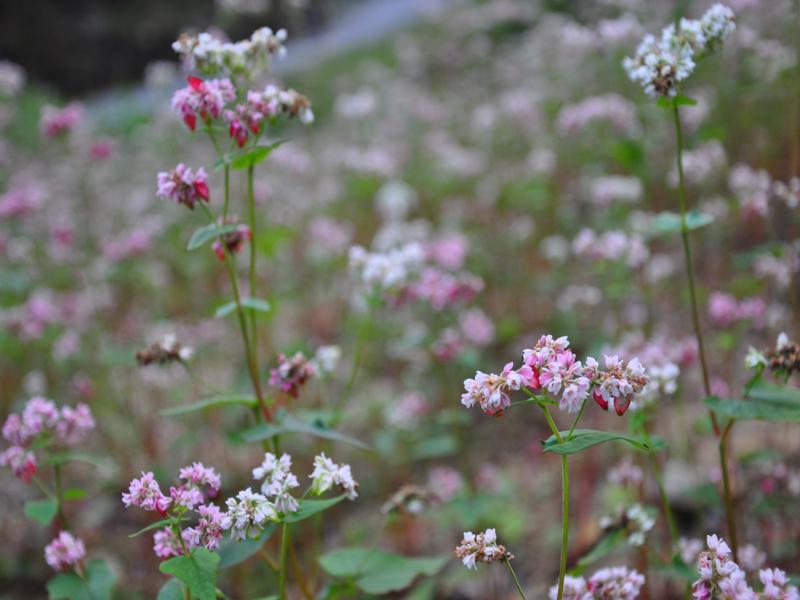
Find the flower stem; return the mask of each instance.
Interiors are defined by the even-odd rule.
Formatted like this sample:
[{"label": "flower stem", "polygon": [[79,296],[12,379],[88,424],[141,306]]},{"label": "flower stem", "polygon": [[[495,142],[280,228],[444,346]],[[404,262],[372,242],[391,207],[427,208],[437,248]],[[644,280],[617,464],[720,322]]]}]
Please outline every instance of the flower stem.
[{"label": "flower stem", "polygon": [[[711,396],[709,373],[700,323],[698,305],[696,295],[691,248],[689,242],[689,231],[686,218],[686,194],[685,181],[682,162],[683,142],[679,106],[675,100],[673,106],[673,114],[676,134],[677,154],[676,160],[679,182],[679,197],[681,217],[681,231],[691,302],[692,318],[698,345],[698,349],[702,372],[704,389],[706,396]],[[728,472],[726,434],[722,434],[715,412],[710,411],[710,416],[715,434],[719,439],[720,466],[723,479],[723,487],[728,533],[734,558],[737,554],[737,534]],[[726,430],[730,429],[730,424]]]},{"label": "flower stem", "polygon": [[509,560],[505,559],[503,562],[506,564],[513,579],[516,588],[522,600],[526,600],[525,596],[515,572]]},{"label": "flower stem", "polygon": [[571,440],[578,423],[580,420],[584,412],[588,399],[588,397],[584,399],[580,409],[570,429],[566,438],[567,441]]},{"label": "flower stem", "polygon": [[569,536],[569,480],[568,455],[562,455],[562,513],[562,536],[558,587],[557,600],[563,600],[566,571],[567,556]]},{"label": "flower stem", "polygon": [[[249,273],[249,278],[250,296],[255,299],[257,295],[256,261],[257,259],[257,240],[256,219],[253,182],[254,170],[253,165],[249,165],[247,172],[248,224],[251,231]],[[258,364],[257,311],[251,311],[251,331],[250,335],[252,347],[253,358],[256,364]]]},{"label": "flower stem", "polygon": [[738,532],[735,520],[730,481],[727,465],[728,460],[727,453],[727,446],[728,436],[736,420],[731,419],[725,428],[719,442],[719,453],[721,466],[723,487],[725,504],[726,519],[730,543],[734,561],[738,561]]},{"label": "flower stem", "polygon": [[542,406],[542,409],[545,415],[547,422],[550,427],[553,434],[559,443],[563,443],[563,439],[557,426],[554,421],[552,416],[547,406]]},{"label": "flower stem", "polygon": [[279,587],[279,600],[285,600],[286,596],[286,580],[288,556],[289,544],[289,524],[284,522],[282,529],[281,549],[280,556]]},{"label": "flower stem", "polygon": [[60,522],[60,526],[64,529],[68,529],[69,527],[66,515],[63,509],[62,473],[61,464],[55,464],[54,467],[55,494],[56,496],[58,516]]}]

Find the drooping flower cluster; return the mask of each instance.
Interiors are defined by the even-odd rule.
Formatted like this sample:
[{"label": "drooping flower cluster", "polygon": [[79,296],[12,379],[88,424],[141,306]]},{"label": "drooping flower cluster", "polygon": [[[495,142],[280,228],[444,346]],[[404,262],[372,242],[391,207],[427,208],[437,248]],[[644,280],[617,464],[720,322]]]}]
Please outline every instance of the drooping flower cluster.
[{"label": "drooping flower cluster", "polygon": [[73,446],[82,442],[95,426],[95,421],[87,404],[79,404],[74,407],[66,406],[59,409],[54,402],[42,397],[34,397],[27,402],[21,414],[11,413],[2,426],[2,437],[12,445],[0,455],[0,466],[8,466],[16,475],[28,483],[37,471],[37,461],[34,450],[48,449],[52,446]]},{"label": "drooping flower cluster", "polygon": [[157,196],[168,199],[193,209],[196,203],[202,201],[209,202],[210,194],[205,170],[201,167],[195,173],[183,163],[179,163],[175,168],[168,172],[163,171],[158,174]]},{"label": "drooping flower cluster", "polygon": [[461,403],[468,408],[478,404],[483,411],[491,415],[499,413],[510,405],[510,393],[527,387],[529,393],[544,391],[558,400],[560,409],[573,413],[577,412],[591,391],[598,404],[606,410],[612,401],[618,415],[623,415],[628,408],[634,395],[642,392],[649,380],[644,368],[636,357],[626,362],[615,356],[606,356],[604,370],[593,357],[587,358],[585,366],[569,348],[568,337],[555,338],[551,335],[542,335],[533,349],[523,349],[523,365],[518,369],[513,369],[513,362],[507,363],[500,374],[489,374],[478,371],[475,378],[465,380]]},{"label": "drooping flower cluster", "polygon": [[78,103],[72,103],[62,108],[47,105],[42,108],[39,126],[42,134],[49,138],[54,138],[66,135],[78,124],[83,114],[83,107]]},{"label": "drooping flower cluster", "polygon": [[249,77],[256,74],[258,70],[268,68],[270,56],[284,56],[286,51],[284,45],[288,37],[285,29],[274,31],[267,26],[254,31],[250,38],[231,43],[222,41],[208,32],[204,32],[195,37],[184,33],[172,45],[173,50],[188,62],[188,68],[195,68],[208,75],[224,74],[229,76],[240,75]]},{"label": "drooping flower cluster", "polygon": [[[565,576],[563,600],[634,600],[638,598],[646,578],[635,570],[629,570],[625,567],[611,567],[599,570],[587,580],[583,577]],[[556,600],[558,593],[558,586],[550,587],[549,596],[550,600]]]},{"label": "drooping flower cluster", "polygon": [[357,491],[358,483],[353,479],[350,467],[349,465],[338,465],[335,463],[323,453],[315,457],[314,468],[310,476],[312,480],[312,493],[319,495],[331,489],[334,485],[339,486],[350,500],[354,500],[358,495]]},{"label": "drooping flower cluster", "polygon": [[706,539],[708,550],[700,553],[698,563],[699,579],[692,585],[693,597],[697,600],[800,600],[800,593],[796,587],[791,585],[785,572],[779,569],[760,569],[759,578],[764,590],[759,594],[751,588],[747,581],[746,572],[733,559],[729,546],[722,539],[715,535],[709,535]]},{"label": "drooping flower cluster", "polygon": [[58,536],[51,541],[45,548],[45,558],[48,565],[56,571],[61,571],[66,569],[78,567],[85,557],[86,553],[84,542],[67,531],[61,531]]},{"label": "drooping flower cluster", "polygon": [[312,378],[316,375],[316,369],[313,362],[306,358],[302,352],[298,351],[292,357],[288,358],[282,353],[278,355],[278,367],[271,369],[269,384],[278,388],[284,392],[295,398],[298,397],[301,388]]},{"label": "drooping flower cluster", "polygon": [[184,363],[190,360],[194,353],[194,348],[179,343],[175,334],[168,334],[163,337],[161,341],[153,343],[145,350],[137,351],[135,357],[139,366],[148,366],[152,364],[161,365],[167,365],[175,362]]},{"label": "drooping flower cluster", "polygon": [[652,97],[666,97],[671,98],[677,96],[680,84],[690,76],[696,67],[696,61],[716,50],[735,29],[735,18],[733,12],[724,5],[715,4],[698,20],[682,18],[676,28],[675,23],[663,28],[660,41],[652,35],[645,36],[638,48],[634,57],[625,57],[623,64],[629,78],[643,87],[646,94]]},{"label": "drooping flower cluster", "polygon": [[617,414],[621,416],[627,411],[635,395],[643,391],[649,380],[644,367],[636,357],[627,362],[616,356],[605,355],[604,359],[605,369],[601,370],[600,366],[594,358],[590,357],[586,359],[586,368],[587,374],[594,382],[593,399],[604,410],[609,410],[612,404]]},{"label": "drooping flower cluster", "polygon": [[237,104],[235,109],[225,110],[224,117],[229,125],[229,134],[239,147],[244,146],[250,134],[257,136],[261,133],[264,121],[280,114],[286,115],[292,118],[297,118],[302,123],[308,125],[314,121],[314,116],[309,98],[292,89],[282,90],[273,85],[267,85],[263,91],[248,91],[245,102]]},{"label": "drooping flower cluster", "polygon": [[172,98],[172,108],[178,114],[189,129],[194,131],[197,125],[198,116],[204,124],[209,125],[213,119],[219,118],[223,113],[225,105],[235,100],[236,96],[235,88],[229,79],[213,79],[205,80],[195,77],[187,77],[188,85],[176,91]]},{"label": "drooping flower cluster", "polygon": [[487,529],[482,533],[476,534],[470,531],[464,532],[462,540],[455,550],[455,554],[468,569],[477,569],[477,564],[482,562],[487,563],[498,561],[511,560],[515,557],[508,552],[505,547],[497,543],[496,529]]}]

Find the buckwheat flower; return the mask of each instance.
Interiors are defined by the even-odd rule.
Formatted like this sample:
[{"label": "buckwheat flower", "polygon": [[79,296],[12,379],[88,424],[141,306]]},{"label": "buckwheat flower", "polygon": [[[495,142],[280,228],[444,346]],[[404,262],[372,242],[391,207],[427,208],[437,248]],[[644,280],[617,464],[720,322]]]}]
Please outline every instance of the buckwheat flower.
[{"label": "buckwheat flower", "polygon": [[13,444],[18,445],[26,445],[30,440],[31,434],[24,426],[21,416],[15,413],[12,413],[7,416],[2,428],[2,434],[4,439]]},{"label": "buckwheat flower", "polygon": [[62,407],[61,411],[60,418],[55,427],[56,436],[59,442],[66,445],[74,445],[79,443],[85,439],[88,432],[95,428],[95,423],[89,406],[81,402],[73,408],[68,406]]},{"label": "buckwheat flower", "polygon": [[720,3],[716,3],[704,13],[700,20],[700,26],[703,31],[705,41],[706,49],[712,51],[722,44],[725,40],[735,29],[735,16],[732,10],[728,7]]},{"label": "buckwheat flower", "polygon": [[193,209],[196,203],[202,201],[209,202],[210,194],[205,171],[201,166],[195,173],[183,163],[179,163],[174,169],[168,172],[159,172],[158,179],[157,195],[162,198],[169,199]]},{"label": "buckwheat flower", "polygon": [[797,588],[789,583],[789,580],[785,572],[776,568],[774,569],[763,569],[759,571],[759,578],[763,586],[763,600],[796,600],[800,599],[800,593]]},{"label": "buckwheat flower", "polygon": [[67,531],[61,531],[58,536],[51,541],[45,548],[45,557],[46,561],[50,567],[57,571],[61,571],[68,567],[76,567],[85,557],[86,554],[84,542]]},{"label": "buckwheat flower", "polygon": [[604,410],[609,410],[612,403],[617,414],[621,417],[627,411],[635,394],[642,392],[649,381],[645,368],[640,362],[638,358],[634,358],[627,362],[616,356],[605,355],[604,359],[605,369],[601,370],[597,361],[591,357],[587,358],[586,370],[594,384],[593,397],[597,404]]},{"label": "buckwheat flower", "polygon": [[462,540],[455,550],[455,554],[468,569],[477,569],[477,563],[481,562],[488,563],[497,561],[512,560],[514,556],[507,552],[504,546],[497,544],[497,538],[495,529],[488,529],[481,533],[475,534],[469,531],[464,533]]},{"label": "buckwheat flower", "polygon": [[173,508],[182,507],[186,509],[191,510],[203,502],[204,498],[202,493],[197,487],[191,486],[172,486],[170,489],[170,495],[171,505]]},{"label": "buckwheat flower", "polygon": [[172,99],[172,107],[179,115],[190,130],[195,131],[198,116],[207,125],[222,115],[225,105],[236,99],[235,88],[229,79],[215,79],[205,80],[195,77],[187,77],[188,86],[175,92]]},{"label": "buckwheat flower", "polygon": [[197,37],[183,34],[172,45],[173,50],[185,60],[189,68],[195,68],[208,75],[225,74],[253,78],[262,70],[267,70],[271,56],[284,56],[286,51],[284,44],[288,36],[284,28],[274,32],[269,27],[262,27],[254,32],[249,38],[235,42],[225,42],[206,32],[200,33]]},{"label": "buckwheat flower", "polygon": [[194,353],[194,349],[190,346],[186,346],[178,342],[177,337],[173,334],[165,334],[161,341],[152,344],[148,349],[142,351],[138,351],[135,356],[139,366],[147,366],[151,364],[164,365],[176,362],[186,362],[191,359]]},{"label": "buckwheat flower", "polygon": [[173,557],[183,555],[183,545],[189,550],[199,545],[197,542],[195,531],[188,528],[180,532],[183,539],[183,544],[175,532],[171,527],[165,527],[154,534],[153,538],[154,542],[153,548],[155,555],[162,559],[167,559]]},{"label": "buckwheat flower", "polygon": [[196,462],[191,465],[181,468],[179,472],[179,479],[180,479],[199,488],[204,486],[208,488],[208,497],[214,497],[218,493],[221,487],[221,477],[213,468],[205,467],[201,462]]},{"label": "buckwheat flower", "polygon": [[559,397],[559,407],[563,410],[572,413],[579,411],[584,399],[587,397],[591,383],[590,379],[585,376],[581,361],[576,360],[575,354],[568,350],[558,354],[554,359],[546,363],[539,374],[539,382],[543,389],[555,397]]},{"label": "buckwheat flower", "polygon": [[588,580],[587,587],[593,598],[602,599],[636,600],[645,582],[645,577],[635,570],[629,570],[625,567],[612,567],[599,570]]},{"label": "buckwheat flower", "polygon": [[206,504],[198,507],[197,511],[200,516],[197,524],[193,529],[196,533],[198,537],[198,544],[203,546],[210,550],[214,550],[218,548],[223,534],[224,529],[223,525],[224,515],[218,506],[211,504]]},{"label": "buckwheat flower", "polygon": [[322,373],[334,373],[336,370],[342,354],[340,346],[334,345],[328,345],[326,346],[322,346],[317,349],[314,358],[314,366]]},{"label": "buckwheat flower", "polygon": [[[237,254],[241,252],[246,242],[252,241],[252,233],[248,225],[242,224],[238,224],[234,230],[222,234],[220,239],[215,240],[212,245],[212,249],[220,261],[224,261],[226,257],[226,251],[230,254]],[[235,218],[229,217],[227,223],[235,223]],[[222,218],[219,224],[223,224]]]},{"label": "buckwheat flower", "polygon": [[277,101],[278,110],[282,113],[298,119],[302,124],[307,125],[313,123],[315,118],[311,106],[311,102],[307,97],[292,89],[285,90],[281,90],[269,84],[265,89],[263,93],[268,102],[272,100]]},{"label": "buckwheat flower", "polygon": [[134,479],[130,482],[129,491],[122,494],[122,499],[123,503],[126,507],[135,506],[147,511],[156,511],[163,515],[165,515],[172,501],[170,497],[165,496],[161,491],[158,482],[156,481],[152,472],[142,472],[142,476],[138,479]]},{"label": "buckwheat flower", "polygon": [[765,563],[767,558],[765,553],[750,543],[739,548],[737,555],[742,568],[748,572],[757,572]]},{"label": "buckwheat flower", "polygon": [[312,492],[317,495],[324,493],[336,485],[340,486],[350,500],[354,500],[358,496],[357,492],[358,484],[352,477],[351,470],[349,465],[338,465],[335,463],[323,453],[315,457],[314,464],[314,469],[309,477],[312,479]]},{"label": "buckwheat flower", "polygon": [[37,461],[34,453],[19,446],[12,446],[0,454],[0,466],[5,466],[10,468],[14,473],[18,477],[27,483],[29,483],[37,471]]},{"label": "buckwheat flower", "polygon": [[295,398],[299,396],[300,388],[304,386],[316,373],[313,363],[307,359],[303,353],[298,351],[291,358],[287,358],[283,353],[279,354],[278,361],[278,367],[271,369],[269,384],[278,388],[284,392]]},{"label": "buckwheat flower", "polygon": [[459,313],[459,328],[465,339],[474,346],[483,347],[487,346],[495,340],[495,326],[491,319],[479,308],[473,308]]},{"label": "buckwheat flower", "polygon": [[277,513],[275,507],[264,495],[252,492],[251,487],[239,492],[235,498],[230,498],[226,500],[227,511],[224,515],[221,522],[223,529],[230,531],[233,540],[242,540],[249,537],[254,538],[258,537],[266,522],[278,520]]},{"label": "buckwheat flower", "polygon": [[253,478],[257,480],[265,479],[269,480],[277,473],[287,474],[291,472],[292,461],[291,456],[285,453],[279,458],[270,452],[266,452],[262,464],[258,467],[254,468],[252,471]]},{"label": "buckwheat flower", "polygon": [[[586,580],[582,577],[577,577],[566,575],[564,581],[563,600],[591,600],[595,597],[588,591]],[[550,600],[557,600],[558,596],[558,584],[550,588],[548,596]]]},{"label": "buckwheat flower", "polygon": [[26,433],[26,437],[31,438],[46,430],[51,430],[58,422],[60,418],[60,413],[54,402],[45,398],[37,396],[28,401],[22,413],[22,420],[23,428]]},{"label": "buckwheat flower", "polygon": [[648,96],[655,97],[673,97],[677,96],[679,84],[690,76],[695,67],[694,52],[690,46],[684,45],[672,48],[663,43],[659,43],[654,36],[648,34],[643,39],[633,57],[626,57],[623,62],[623,66],[627,73],[630,80],[641,85]]},{"label": "buckwheat flower", "polygon": [[523,365],[517,370],[513,370],[513,363],[509,362],[505,365],[501,374],[488,374],[478,371],[473,379],[464,380],[465,393],[461,397],[461,404],[469,409],[477,403],[484,412],[490,415],[500,413],[510,405],[509,393],[520,389],[525,386],[534,386],[535,378],[533,370],[528,365]]},{"label": "buckwheat flower", "polygon": [[768,362],[767,358],[764,353],[751,346],[750,346],[747,354],[745,358],[745,366],[750,369],[754,369],[760,366],[766,366]]},{"label": "buckwheat flower", "polygon": [[72,103],[62,108],[59,108],[51,105],[47,105],[42,108],[39,125],[41,133],[48,138],[54,138],[68,134],[77,124],[80,120],[83,114],[83,107],[78,103]]}]

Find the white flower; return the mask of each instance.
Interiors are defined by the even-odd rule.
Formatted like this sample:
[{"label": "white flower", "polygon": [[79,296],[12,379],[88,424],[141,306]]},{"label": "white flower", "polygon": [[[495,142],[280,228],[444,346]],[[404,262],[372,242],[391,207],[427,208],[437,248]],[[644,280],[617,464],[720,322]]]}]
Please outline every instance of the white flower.
[{"label": "white flower", "polygon": [[338,465],[335,463],[323,453],[315,457],[314,469],[310,476],[312,480],[312,492],[319,495],[329,490],[335,485],[341,486],[349,499],[352,500],[358,496],[357,491],[358,483],[353,479],[350,466],[348,465]]},{"label": "white flower", "polygon": [[222,528],[230,530],[232,539],[244,539],[248,537],[258,537],[265,522],[277,520],[277,513],[273,504],[262,494],[254,493],[250,487],[239,492],[235,498],[230,498],[226,500],[227,511],[222,520]]}]

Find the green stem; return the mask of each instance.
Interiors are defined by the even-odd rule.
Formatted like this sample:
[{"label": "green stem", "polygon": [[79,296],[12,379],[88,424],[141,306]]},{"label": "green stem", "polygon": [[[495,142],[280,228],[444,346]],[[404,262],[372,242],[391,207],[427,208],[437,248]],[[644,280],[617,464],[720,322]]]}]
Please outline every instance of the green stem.
[{"label": "green stem", "polygon": [[566,438],[567,441],[571,440],[573,436],[575,429],[583,414],[588,400],[588,396],[584,400],[578,413],[570,429]]},{"label": "green stem", "polygon": [[[702,372],[704,389],[706,396],[711,396],[709,374],[699,317],[699,312],[695,287],[691,249],[689,242],[689,232],[686,219],[686,191],[682,160],[683,147],[682,130],[678,104],[676,100],[673,104],[673,114],[676,133],[677,155],[676,159],[679,181],[679,197],[681,216],[681,229],[686,267],[689,283],[693,324],[695,329]],[[727,457],[727,449],[725,441],[730,424],[726,430],[726,434],[722,434],[715,413],[710,411],[711,419],[715,434],[719,437],[719,446],[720,464],[723,480],[723,488],[727,522],[732,551],[735,557],[737,553],[737,535],[734,515],[732,511],[733,504],[730,490]]]},{"label": "green stem", "polygon": [[564,441],[558,428],[556,425],[550,412],[548,406],[544,405],[543,404],[542,409],[545,415],[546,420],[558,442],[561,443]]},{"label": "green stem", "polygon": [[568,455],[562,455],[562,536],[558,587],[557,600],[563,600],[567,558],[569,535],[569,480]]},{"label": "green stem", "polygon": [[58,516],[62,529],[68,529],[69,525],[63,508],[62,472],[62,464],[55,464],[54,467],[55,494],[56,496]]},{"label": "green stem", "polygon": [[510,560],[504,558],[504,562],[508,568],[514,582],[516,588],[522,600],[526,600],[525,596],[519,581],[513,568],[511,565]]},{"label": "green stem", "polygon": [[[249,165],[247,173],[248,223],[252,237],[250,243],[249,280],[250,292],[250,296],[254,298],[258,297],[257,292],[256,262],[257,258],[257,240],[256,219],[253,176],[254,176],[254,167]],[[251,331],[252,349],[254,361],[258,364],[257,311],[251,311]]]},{"label": "green stem", "polygon": [[282,534],[280,558],[279,587],[279,600],[286,600],[286,579],[289,544],[289,523],[283,523]]},{"label": "green stem", "polygon": [[727,467],[728,460],[727,453],[727,442],[729,434],[736,420],[731,419],[728,423],[719,442],[719,454],[721,466],[725,505],[726,517],[729,539],[734,561],[738,561],[738,532],[735,520],[731,489],[730,479]]}]

